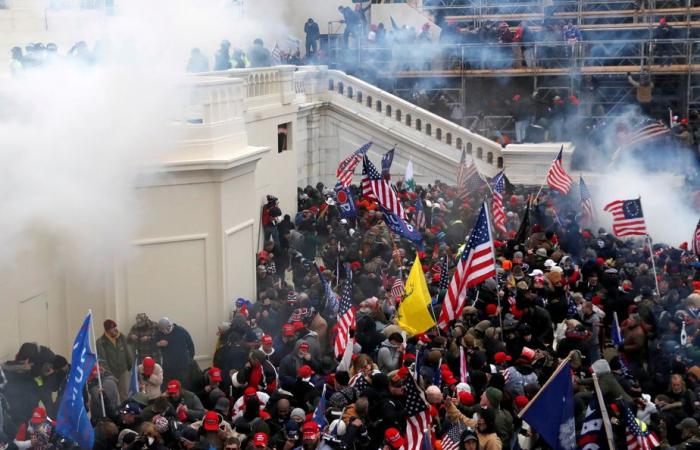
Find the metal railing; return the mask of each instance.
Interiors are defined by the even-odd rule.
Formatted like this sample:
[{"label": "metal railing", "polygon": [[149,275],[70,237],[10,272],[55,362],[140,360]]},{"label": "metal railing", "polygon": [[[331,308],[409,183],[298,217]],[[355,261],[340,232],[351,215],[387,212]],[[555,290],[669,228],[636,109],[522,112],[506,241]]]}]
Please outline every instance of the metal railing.
[{"label": "metal railing", "polygon": [[330,54],[334,64],[358,64],[363,67],[370,67],[381,72],[395,73],[401,72],[452,71],[462,72],[528,68],[535,72],[544,69],[580,69],[589,67],[632,66],[641,68],[651,65],[684,65],[700,63],[700,40],[692,39],[657,40],[638,39],[632,40],[566,42],[562,41],[523,43],[490,43],[447,45],[395,45],[388,47],[363,47],[351,49],[336,49]]}]

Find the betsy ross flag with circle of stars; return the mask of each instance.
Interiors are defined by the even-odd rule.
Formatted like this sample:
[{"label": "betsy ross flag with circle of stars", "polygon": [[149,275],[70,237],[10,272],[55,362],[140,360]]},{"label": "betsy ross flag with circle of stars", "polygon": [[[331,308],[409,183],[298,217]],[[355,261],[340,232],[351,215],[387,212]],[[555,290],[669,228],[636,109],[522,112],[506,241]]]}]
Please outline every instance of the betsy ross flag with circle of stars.
[{"label": "betsy ross flag with circle of stars", "polygon": [[641,198],[630,200],[616,200],[607,204],[603,210],[613,215],[613,232],[616,237],[634,236],[644,236],[648,234],[642,209]]}]

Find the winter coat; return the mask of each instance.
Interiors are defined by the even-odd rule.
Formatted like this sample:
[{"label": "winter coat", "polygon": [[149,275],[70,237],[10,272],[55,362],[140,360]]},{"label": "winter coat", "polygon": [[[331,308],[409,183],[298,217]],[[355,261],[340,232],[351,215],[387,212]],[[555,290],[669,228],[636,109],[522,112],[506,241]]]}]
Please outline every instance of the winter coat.
[{"label": "winter coat", "polygon": [[153,400],[159,397],[162,393],[161,386],[163,382],[163,369],[159,364],[155,364],[152,374],[147,378],[144,374],[143,364],[140,364],[137,369],[139,381],[139,384],[143,386],[143,391],[149,400]]},{"label": "winter coat", "polygon": [[528,374],[521,373],[514,365],[506,370],[508,376],[504,376],[507,380],[504,387],[504,391],[511,395],[512,399],[519,395],[525,395],[525,386],[532,385],[539,386],[538,378],[530,366],[529,367],[521,369]]},{"label": "winter coat", "polygon": [[165,371],[186,371],[195,354],[195,349],[193,341],[188,331],[176,324],[173,324],[173,329],[169,334],[165,334],[160,331],[156,332],[155,341],[157,342],[164,340],[168,342],[167,346],[161,348],[162,366]]},{"label": "winter coat", "polygon": [[234,377],[232,377],[232,383],[234,387],[254,387],[258,391],[264,391],[270,393],[276,391],[278,383],[278,375],[276,369],[270,361],[264,360],[262,363],[262,376],[259,383],[256,385],[251,384],[251,376],[255,369],[252,367],[244,366],[244,368],[238,371]]},{"label": "winter coat", "polygon": [[298,345],[293,352],[283,358],[280,363],[279,370],[279,378],[282,388],[289,388],[295,384],[297,376],[297,370],[304,365],[309,365],[315,372],[319,369],[318,364],[314,358],[312,358],[308,361],[298,356]]},{"label": "winter coat", "polygon": [[178,406],[181,404],[187,408],[187,417],[186,421],[193,422],[202,419],[205,413],[204,407],[200,399],[193,393],[185,389],[181,389],[180,398],[176,400],[172,398],[169,399],[174,411],[177,411]]},{"label": "winter coat", "polygon": [[125,336],[120,333],[114,341],[105,335],[101,336],[96,342],[96,349],[104,368],[119,378],[125,372],[130,371],[133,365],[134,358],[130,347]]},{"label": "winter coat", "polygon": [[[496,433],[484,434],[477,432],[477,436],[479,443],[479,450],[502,450],[502,444],[501,440]],[[477,429],[477,421],[468,417],[460,412],[453,403],[446,404],[446,415],[450,422],[456,422],[460,421],[472,428]],[[512,430],[512,423],[511,425],[511,432]]]},{"label": "winter coat", "polygon": [[154,338],[157,332],[157,324],[149,319],[143,326],[134,325],[131,329],[127,337],[127,342],[135,349],[136,357],[141,360],[145,357],[149,356],[157,360],[159,359],[159,351],[155,344],[155,340]]},{"label": "winter coat", "polygon": [[382,342],[378,351],[377,362],[380,371],[387,373],[400,368],[402,355],[400,346],[395,346],[387,339]]}]

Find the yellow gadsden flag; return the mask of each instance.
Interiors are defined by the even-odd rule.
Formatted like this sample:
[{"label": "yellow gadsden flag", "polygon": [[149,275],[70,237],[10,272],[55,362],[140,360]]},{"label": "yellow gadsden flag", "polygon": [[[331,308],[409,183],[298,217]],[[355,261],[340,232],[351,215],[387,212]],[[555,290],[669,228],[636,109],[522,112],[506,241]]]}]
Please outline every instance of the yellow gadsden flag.
[{"label": "yellow gadsden flag", "polygon": [[409,334],[414,335],[422,333],[433,327],[436,323],[428,308],[431,302],[431,299],[420,260],[417,255],[405,285],[405,297],[399,306],[397,322],[399,326]]}]

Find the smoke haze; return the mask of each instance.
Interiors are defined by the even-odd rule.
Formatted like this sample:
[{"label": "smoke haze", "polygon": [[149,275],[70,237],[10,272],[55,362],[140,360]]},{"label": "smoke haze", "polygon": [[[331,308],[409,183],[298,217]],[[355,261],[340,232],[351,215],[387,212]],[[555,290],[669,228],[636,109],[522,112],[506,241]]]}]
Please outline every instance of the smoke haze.
[{"label": "smoke haze", "polygon": [[[284,33],[283,19],[270,12],[240,21],[240,12],[224,3],[211,1],[141,2],[120,0],[118,14],[85,27],[83,39],[91,50],[95,47],[96,64],[87,66],[65,57],[68,48],[59,48],[60,59],[39,68],[25,71],[19,77],[0,84],[0,200],[4,211],[0,218],[0,234],[7,243],[0,247],[0,262],[8,262],[17,251],[33,243],[22,238],[29,234],[55,238],[62,256],[91,262],[125,252],[140,215],[134,197],[134,180],[140,166],[172,149],[179,136],[174,123],[181,118],[189,99],[184,70],[191,47],[199,46],[212,62],[214,52],[223,38],[245,49],[265,28]],[[255,17],[264,18],[265,27]]]}]

